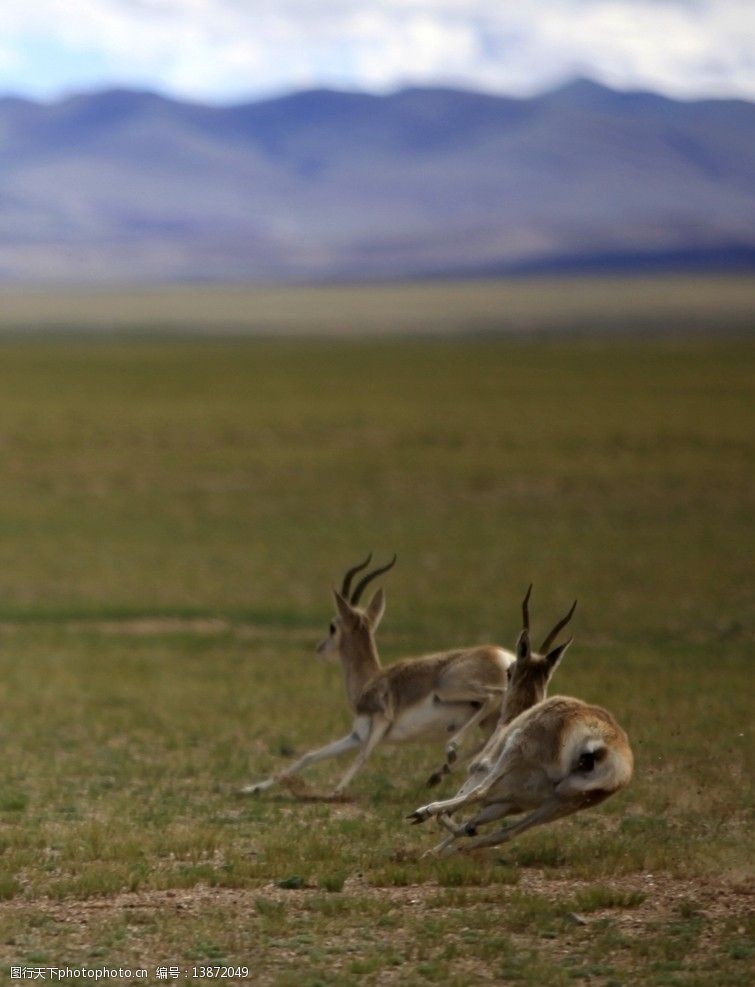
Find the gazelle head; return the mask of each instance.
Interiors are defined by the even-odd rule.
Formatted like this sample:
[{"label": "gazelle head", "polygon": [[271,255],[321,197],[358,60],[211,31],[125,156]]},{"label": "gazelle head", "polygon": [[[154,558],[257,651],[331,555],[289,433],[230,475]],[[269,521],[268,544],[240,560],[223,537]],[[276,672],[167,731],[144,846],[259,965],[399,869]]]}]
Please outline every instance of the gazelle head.
[{"label": "gazelle head", "polygon": [[571,636],[566,642],[553,646],[554,641],[573,616],[577,603],[576,599],[566,615],[553,628],[546,637],[537,651],[532,649],[530,637],[529,601],[532,589],[530,584],[522,604],[523,627],[516,646],[516,660],[508,667],[508,685],[503,702],[502,717],[507,723],[520,713],[546,698],[548,684],[562,657],[572,641]]},{"label": "gazelle head", "polygon": [[396,562],[395,554],[389,563],[363,575],[352,591],[351,586],[354,576],[365,569],[370,564],[372,557],[371,552],[364,561],[348,570],[344,576],[340,590],[334,588],[333,592],[336,608],[335,614],[328,627],[328,634],[316,647],[317,654],[324,657],[340,655],[351,642],[357,643],[364,639],[363,644],[369,645],[385,611],[385,595],[381,587],[376,592],[365,609],[359,608],[359,604],[362,594],[369,583],[392,568]]}]

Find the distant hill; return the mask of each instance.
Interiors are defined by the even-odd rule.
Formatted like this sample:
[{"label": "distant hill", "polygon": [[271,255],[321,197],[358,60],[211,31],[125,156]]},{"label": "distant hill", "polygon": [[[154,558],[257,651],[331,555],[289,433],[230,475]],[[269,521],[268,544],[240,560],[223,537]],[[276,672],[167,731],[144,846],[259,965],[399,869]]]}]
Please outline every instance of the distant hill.
[{"label": "distant hill", "polygon": [[49,280],[75,282],[218,280],[350,280],[539,271],[699,268],[755,268],[755,104],[735,100],[675,101],[655,94],[618,92],[582,79],[555,91],[525,100],[447,89],[409,89],[387,96],[319,90],[221,108],[169,99],[154,93],[112,90],[42,104],[16,98],[0,99],[0,282]]}]

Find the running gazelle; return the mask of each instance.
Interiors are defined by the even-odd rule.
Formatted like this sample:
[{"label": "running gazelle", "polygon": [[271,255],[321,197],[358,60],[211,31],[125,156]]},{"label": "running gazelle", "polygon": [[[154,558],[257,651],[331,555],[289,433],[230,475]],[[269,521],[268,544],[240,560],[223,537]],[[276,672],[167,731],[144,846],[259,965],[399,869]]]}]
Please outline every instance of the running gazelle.
[{"label": "running gazelle", "polygon": [[[420,807],[408,818],[418,824],[435,815],[451,832],[451,836],[431,851],[442,855],[498,845],[527,830],[598,804],[628,785],[633,773],[633,754],[626,734],[611,714],[604,709],[570,697],[558,696],[537,703],[505,722],[496,730],[456,796]],[[515,669],[521,661],[528,665],[533,659],[529,637],[528,591],[523,608],[523,629],[518,642]],[[478,835],[478,827],[509,815],[526,813],[520,820],[489,833]],[[465,824],[455,825],[449,819],[450,814],[468,806],[483,806]],[[569,645],[568,641],[550,653],[556,663]],[[555,629],[546,641],[548,647],[554,639]]]},{"label": "running gazelle", "polygon": [[284,781],[317,762],[356,750],[358,754],[333,791],[335,795],[344,791],[378,744],[447,738],[445,763],[429,777],[428,784],[435,784],[450,769],[465,738],[478,724],[489,733],[497,723],[499,703],[506,688],[507,670],[516,657],[510,651],[491,645],[462,648],[397,662],[386,668],[381,667],[374,636],[385,611],[385,595],[381,586],[363,610],[358,605],[367,585],[394,566],[396,556],[386,565],[362,576],[353,591],[351,587],[354,576],[368,567],[372,555],[346,572],[340,591],[333,589],[336,613],[329,626],[327,637],[316,647],[319,655],[335,655],[341,660],[348,702],[354,717],[352,730],[344,737],[307,753],[277,774],[241,789],[243,793],[256,794]]}]

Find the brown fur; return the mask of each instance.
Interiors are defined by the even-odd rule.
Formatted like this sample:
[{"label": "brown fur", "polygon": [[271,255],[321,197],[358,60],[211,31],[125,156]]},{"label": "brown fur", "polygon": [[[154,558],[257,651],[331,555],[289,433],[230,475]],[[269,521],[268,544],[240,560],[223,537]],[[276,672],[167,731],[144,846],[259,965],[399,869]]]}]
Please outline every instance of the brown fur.
[{"label": "brown fur", "polygon": [[550,661],[526,647],[521,652],[509,670],[509,683],[501,707],[500,715],[495,723],[490,726],[490,737],[479,756],[470,766],[471,777],[462,790],[472,787],[490,768],[499,755],[506,737],[508,724],[533,706],[545,699],[549,682],[563,654],[562,650],[556,661]]},{"label": "brown fur", "polygon": [[366,685],[372,678],[382,671],[372,630],[366,617],[361,612],[355,625],[342,635],[340,655],[344,673],[347,696],[352,709],[356,711]]},{"label": "brown fur", "polygon": [[505,732],[502,746],[515,730],[524,728],[527,749],[535,751],[538,763],[558,762],[572,731],[578,726],[599,735],[606,744],[631,753],[627,736],[611,713],[601,707],[588,704],[572,697],[556,696],[541,702],[537,707],[537,716],[528,716],[529,710],[510,722]]},{"label": "brown fur", "polygon": [[527,664],[519,662],[515,665],[511,686],[507,691],[501,718],[505,722],[509,722],[523,712],[544,699],[552,670],[546,661],[539,656],[533,655]]},{"label": "brown fur", "polygon": [[390,718],[412,707],[437,690],[470,694],[469,684],[470,674],[474,675],[475,687],[482,686],[496,687],[501,684],[499,649],[492,645],[485,645],[463,651],[458,650],[402,660],[380,671],[372,680],[367,682],[356,705],[356,711],[361,714],[386,713]]}]

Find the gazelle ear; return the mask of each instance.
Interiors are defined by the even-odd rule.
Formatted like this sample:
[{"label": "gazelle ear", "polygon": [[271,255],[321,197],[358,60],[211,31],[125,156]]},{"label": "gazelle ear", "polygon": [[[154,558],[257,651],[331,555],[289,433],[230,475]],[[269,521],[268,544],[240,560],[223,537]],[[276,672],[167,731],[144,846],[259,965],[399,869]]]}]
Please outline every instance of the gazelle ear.
[{"label": "gazelle ear", "polygon": [[355,615],[354,610],[346,599],[337,589],[333,588],[333,594],[338,614],[343,621],[347,624],[353,622]]},{"label": "gazelle ear", "polygon": [[545,659],[549,666],[552,673],[555,669],[568,648],[571,644],[574,638],[569,638],[566,642],[552,649],[545,657]]},{"label": "gazelle ear", "polygon": [[366,614],[372,630],[376,631],[384,614],[386,602],[384,590],[381,586],[373,596],[366,610]]},{"label": "gazelle ear", "polygon": [[525,628],[520,635],[516,645],[516,658],[523,661],[529,659],[531,652],[530,640],[528,631]]}]

